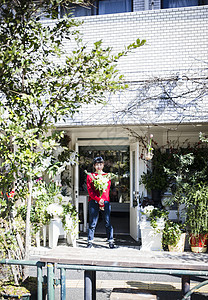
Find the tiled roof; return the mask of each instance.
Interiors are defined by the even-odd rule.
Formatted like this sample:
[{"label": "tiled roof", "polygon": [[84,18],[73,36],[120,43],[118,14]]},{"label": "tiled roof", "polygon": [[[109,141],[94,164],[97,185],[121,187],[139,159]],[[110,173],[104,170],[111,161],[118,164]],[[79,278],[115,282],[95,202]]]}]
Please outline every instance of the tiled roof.
[{"label": "tiled roof", "polygon": [[75,113],[74,118],[67,118],[56,125],[81,126],[114,125],[112,124],[123,125],[150,124],[173,123],[208,122],[208,95],[202,99],[195,98],[195,101],[187,101],[182,104],[178,101],[164,98],[165,99],[140,99],[135,90],[126,90],[113,95],[107,95],[107,104],[105,105],[100,104],[96,105],[92,104],[88,105],[83,105],[79,112]]}]

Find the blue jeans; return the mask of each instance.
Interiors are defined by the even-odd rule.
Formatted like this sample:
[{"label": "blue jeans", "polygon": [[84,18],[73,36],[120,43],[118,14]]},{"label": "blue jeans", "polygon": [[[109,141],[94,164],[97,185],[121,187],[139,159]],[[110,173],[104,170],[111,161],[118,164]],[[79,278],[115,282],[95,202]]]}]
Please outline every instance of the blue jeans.
[{"label": "blue jeans", "polygon": [[[89,242],[93,242],[94,236],[95,231],[98,220],[99,212],[99,205],[97,201],[93,200],[92,199],[89,203],[89,221],[88,240]],[[104,211],[101,213],[103,213],[106,231],[107,237],[109,242],[112,242],[113,240],[113,228],[111,225],[110,219],[111,207],[109,201],[105,201],[104,204]]]}]

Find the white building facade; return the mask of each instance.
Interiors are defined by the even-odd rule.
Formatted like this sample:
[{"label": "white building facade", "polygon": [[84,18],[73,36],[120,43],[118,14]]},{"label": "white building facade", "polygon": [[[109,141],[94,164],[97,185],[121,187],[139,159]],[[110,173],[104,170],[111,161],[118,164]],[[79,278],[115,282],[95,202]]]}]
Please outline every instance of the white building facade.
[{"label": "white building facade", "polygon": [[[80,163],[72,175],[72,182],[74,201],[78,204],[79,200],[87,195],[83,170],[87,168],[92,171],[92,158],[97,155],[103,155],[106,161],[106,171],[116,172],[121,177],[113,187],[111,195],[112,211],[121,213],[123,220],[127,225],[125,232],[119,232],[119,226],[115,229],[115,233],[126,233],[131,235],[135,240],[139,240],[139,217],[138,208],[135,204],[141,194],[147,193],[139,182],[140,177],[146,169],[146,164],[140,157],[143,150],[142,145],[137,137],[144,137],[152,133],[159,145],[165,145],[167,140],[178,140],[182,143],[186,138],[195,143],[199,138],[199,132],[208,132],[208,98],[207,94],[208,62],[208,6],[206,1],[175,1],[171,0],[163,1],[135,0],[133,1],[116,1],[97,1],[101,14],[87,12],[87,16],[79,17],[85,22],[80,27],[84,42],[90,47],[95,41],[102,40],[104,46],[111,46],[115,52],[121,51],[124,47],[138,39],[145,39],[147,43],[119,61],[118,68],[130,87],[125,90],[114,95],[107,95],[107,105],[86,105],[71,119],[66,119],[56,125],[59,130],[63,129],[70,138],[69,147],[76,150],[80,153]],[[127,12],[112,13],[111,8],[112,2],[115,6],[120,2],[119,7]],[[69,41],[64,46],[68,53],[73,49],[74,43]]]}]

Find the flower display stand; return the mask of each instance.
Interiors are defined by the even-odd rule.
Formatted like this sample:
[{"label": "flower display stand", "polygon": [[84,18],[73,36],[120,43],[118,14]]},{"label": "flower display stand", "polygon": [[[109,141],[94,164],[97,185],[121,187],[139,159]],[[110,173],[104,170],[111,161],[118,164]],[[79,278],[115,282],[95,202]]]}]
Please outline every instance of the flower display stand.
[{"label": "flower display stand", "polygon": [[150,223],[151,222],[144,219],[140,222],[141,237],[142,241],[142,245],[140,250],[145,251],[161,251],[163,250],[162,245],[162,233],[165,225],[164,220],[160,221],[157,222],[157,228],[154,229],[151,225]]},{"label": "flower display stand", "polygon": [[49,225],[49,247],[52,248],[56,247],[58,243],[58,239],[60,235],[64,235],[65,237],[65,234],[61,219],[57,218],[58,219],[52,219]]}]

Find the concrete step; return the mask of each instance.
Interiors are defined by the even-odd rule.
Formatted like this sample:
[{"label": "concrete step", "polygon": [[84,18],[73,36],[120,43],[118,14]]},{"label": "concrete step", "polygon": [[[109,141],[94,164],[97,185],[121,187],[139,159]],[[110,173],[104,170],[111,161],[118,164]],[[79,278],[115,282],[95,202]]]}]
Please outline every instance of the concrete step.
[{"label": "concrete step", "polygon": [[113,289],[110,296],[110,300],[157,300],[157,297],[155,293],[150,291],[140,290],[136,289],[120,288],[115,288],[117,289]]}]

